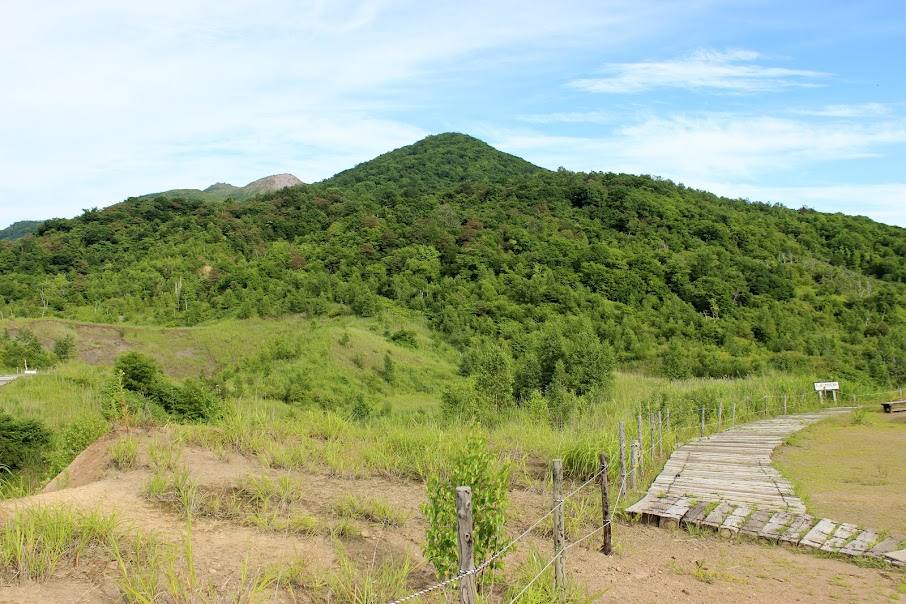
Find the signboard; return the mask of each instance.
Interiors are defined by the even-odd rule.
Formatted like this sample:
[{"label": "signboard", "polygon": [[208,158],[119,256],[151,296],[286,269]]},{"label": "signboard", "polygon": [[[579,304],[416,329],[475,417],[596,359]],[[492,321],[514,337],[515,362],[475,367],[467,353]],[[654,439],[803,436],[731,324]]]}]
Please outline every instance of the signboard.
[{"label": "signboard", "polygon": [[814,388],[816,392],[830,391],[834,391],[839,390],[839,383],[835,381],[833,382],[814,382]]}]

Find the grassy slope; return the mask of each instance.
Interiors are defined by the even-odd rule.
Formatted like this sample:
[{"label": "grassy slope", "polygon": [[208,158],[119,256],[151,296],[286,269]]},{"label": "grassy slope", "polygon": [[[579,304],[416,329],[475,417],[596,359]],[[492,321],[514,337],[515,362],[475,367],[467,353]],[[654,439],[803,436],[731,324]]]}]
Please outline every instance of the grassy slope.
[{"label": "grassy slope", "polygon": [[791,479],[805,499],[812,514],[906,536],[906,522],[900,502],[906,500],[906,466],[903,461],[906,450],[906,413],[883,414],[878,406],[868,408],[861,423],[855,423],[852,415],[832,419],[810,427],[797,434],[775,454],[774,460],[783,473]]}]

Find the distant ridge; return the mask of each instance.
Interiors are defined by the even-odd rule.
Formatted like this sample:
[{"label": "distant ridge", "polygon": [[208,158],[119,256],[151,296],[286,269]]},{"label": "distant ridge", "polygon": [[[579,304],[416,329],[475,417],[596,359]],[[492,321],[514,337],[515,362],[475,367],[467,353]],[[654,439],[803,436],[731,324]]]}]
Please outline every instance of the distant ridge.
[{"label": "distant ridge", "polygon": [[227,199],[244,200],[259,195],[279,190],[291,186],[305,184],[292,174],[283,173],[264,177],[251,182],[241,188],[228,183],[218,182],[202,190],[196,189],[175,189],[162,192],[137,196],[138,200],[161,196],[166,197],[178,197],[192,200],[205,201],[222,201]]},{"label": "distant ridge", "polygon": [[43,221],[27,220],[13,222],[9,227],[0,230],[0,240],[15,240],[35,232]]}]

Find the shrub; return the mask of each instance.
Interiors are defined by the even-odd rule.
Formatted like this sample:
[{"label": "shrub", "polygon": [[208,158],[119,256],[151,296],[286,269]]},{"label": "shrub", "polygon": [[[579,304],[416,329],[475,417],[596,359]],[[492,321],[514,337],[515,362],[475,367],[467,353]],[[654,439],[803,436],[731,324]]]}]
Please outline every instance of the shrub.
[{"label": "shrub", "polygon": [[58,357],[60,361],[66,361],[74,357],[75,351],[75,340],[70,334],[59,340],[55,341],[53,349],[53,353]]},{"label": "shrub", "polygon": [[114,372],[122,372],[122,383],[124,388],[152,396],[157,390],[162,379],[162,372],[160,367],[153,359],[135,351],[131,351],[117,358],[114,365]]},{"label": "shrub", "polygon": [[17,470],[37,460],[39,453],[46,447],[50,440],[51,434],[39,420],[27,419],[18,420],[5,413],[0,412],[0,469]]},{"label": "shrub", "polygon": [[[488,451],[482,438],[471,438],[466,447],[454,460],[451,471],[447,475],[429,477],[427,483],[427,503],[422,508],[428,523],[424,553],[426,557],[434,566],[440,577],[450,577],[455,575],[458,569],[457,518],[455,503],[457,486],[468,486],[472,488],[473,534],[476,562],[482,561],[497,551],[502,542],[509,475],[509,467],[498,462]],[[498,559],[490,568],[498,568],[502,562]]]}]

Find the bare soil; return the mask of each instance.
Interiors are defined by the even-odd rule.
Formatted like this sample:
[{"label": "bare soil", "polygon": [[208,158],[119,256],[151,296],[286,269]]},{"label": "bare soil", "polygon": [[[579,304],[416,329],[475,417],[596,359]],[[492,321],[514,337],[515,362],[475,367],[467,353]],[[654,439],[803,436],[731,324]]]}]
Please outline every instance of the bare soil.
[{"label": "bare soil", "polygon": [[[741,541],[727,541],[706,533],[673,532],[643,525],[621,523],[614,526],[616,554],[608,557],[600,554],[594,541],[568,551],[566,572],[599,602],[661,603],[768,602],[891,602],[906,588],[906,574],[899,570],[864,568],[843,560],[827,558],[782,547]],[[436,581],[432,570],[420,553],[426,525],[419,507],[425,500],[423,483],[379,478],[354,479],[309,472],[288,472],[305,483],[301,506],[311,515],[327,523],[333,521],[332,503],[349,495],[385,501],[406,514],[402,527],[387,527],[356,520],[359,536],[342,538],[342,544],[360,568],[367,568],[387,557],[401,558],[408,553],[417,565],[408,582],[413,592]],[[148,463],[146,443],[139,446],[139,464],[128,472],[111,469],[107,449],[119,434],[114,434],[92,445],[47,492],[24,499],[0,503],[0,521],[17,507],[60,503],[82,509],[116,510],[123,524],[132,531],[153,531],[172,543],[180,543],[186,532],[185,521],[170,505],[148,501],[143,494],[152,473]],[[236,584],[244,562],[253,570],[304,558],[310,569],[325,571],[338,563],[335,544],[328,536],[300,536],[261,531],[229,521],[201,517],[192,522],[193,553],[198,573],[218,586]],[[48,582],[0,586],[0,603],[102,603],[119,601],[113,581],[117,570],[112,560],[98,560],[60,569]],[[233,486],[248,475],[284,475],[234,453],[221,454],[186,446],[180,459],[206,489]],[[527,490],[512,491],[509,530],[515,535],[548,509],[551,495]],[[532,546],[547,554],[553,546],[541,536],[532,536],[506,559],[507,576],[523,562]],[[271,592],[267,601],[277,602],[310,601],[305,593]],[[490,601],[501,601],[504,588],[498,585]],[[164,438],[167,433],[159,431],[141,438]]]}]

